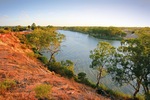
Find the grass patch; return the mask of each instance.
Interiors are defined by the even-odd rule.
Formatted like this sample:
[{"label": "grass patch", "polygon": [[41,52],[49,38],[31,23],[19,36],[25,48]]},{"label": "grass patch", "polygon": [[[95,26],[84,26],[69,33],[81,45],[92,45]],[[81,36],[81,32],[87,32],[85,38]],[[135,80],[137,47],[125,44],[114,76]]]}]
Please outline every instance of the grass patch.
[{"label": "grass patch", "polygon": [[36,97],[40,100],[49,100],[51,98],[51,94],[52,86],[47,84],[39,84],[41,85],[37,85],[34,90],[36,94]]},{"label": "grass patch", "polygon": [[7,79],[1,82],[0,83],[0,94],[3,94],[7,91],[13,88],[14,86],[15,88],[16,82],[13,80]]},{"label": "grass patch", "polygon": [[145,95],[139,95],[138,93],[137,98],[140,100],[150,100],[150,98],[145,98]]}]

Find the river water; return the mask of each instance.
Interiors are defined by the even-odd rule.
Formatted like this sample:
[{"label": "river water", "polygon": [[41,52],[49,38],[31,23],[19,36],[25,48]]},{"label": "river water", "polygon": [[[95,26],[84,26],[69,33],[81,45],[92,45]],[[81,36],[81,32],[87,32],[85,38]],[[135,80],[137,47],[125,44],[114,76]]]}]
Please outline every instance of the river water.
[{"label": "river water", "polygon": [[[73,61],[75,66],[74,67],[75,73],[78,74],[80,72],[85,72],[87,75],[87,77],[90,81],[95,82],[96,82],[96,76],[97,72],[89,67],[91,63],[91,59],[89,57],[91,49],[92,50],[96,47],[99,41],[104,41],[108,42],[114,46],[116,47],[120,46],[120,41],[113,40],[109,40],[99,39],[93,37],[86,34],[84,34],[77,32],[68,31],[62,30],[58,30],[58,32],[65,35],[66,37],[66,38],[63,42],[61,46],[61,50],[56,56],[56,58],[58,61],[67,60],[67,59]],[[101,81],[101,83],[102,83],[107,87],[114,90],[121,91],[125,93],[129,94],[133,93],[133,91],[132,87],[125,85],[127,86],[121,86],[123,87],[118,86],[115,82],[113,82],[110,75],[106,75]],[[49,54],[45,53],[44,54],[45,56],[49,58]]]}]

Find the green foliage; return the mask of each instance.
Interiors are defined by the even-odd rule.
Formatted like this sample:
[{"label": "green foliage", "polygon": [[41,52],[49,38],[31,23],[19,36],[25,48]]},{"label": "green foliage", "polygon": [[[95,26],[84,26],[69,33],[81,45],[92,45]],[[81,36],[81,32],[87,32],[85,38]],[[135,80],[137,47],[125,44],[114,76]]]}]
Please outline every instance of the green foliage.
[{"label": "green foliage", "polygon": [[11,32],[11,29],[0,28],[0,33],[7,33]]},{"label": "green foliage", "polygon": [[[70,78],[74,77],[74,70],[71,70],[75,67],[72,65],[73,63],[72,62],[68,60],[69,62],[68,64],[67,60],[65,63],[63,60],[63,64],[59,62],[52,62],[48,64],[48,69],[55,72],[56,73],[68,78]],[[71,66],[70,65],[71,62]]]},{"label": "green foliage", "polygon": [[75,81],[79,82],[80,83],[84,84],[93,88],[97,87],[96,86],[96,85],[88,80],[88,78],[86,78],[86,73],[82,72],[80,72],[80,74],[79,72],[77,77],[78,78],[74,77]]},{"label": "green foliage", "polygon": [[145,100],[150,100],[150,94],[148,93],[146,93],[145,96]]},{"label": "green foliage", "polygon": [[42,63],[47,64],[48,63],[48,59],[44,56],[40,56],[42,55],[38,56],[38,58]]},{"label": "green foliage", "polygon": [[135,97],[139,100],[150,100],[150,98],[146,98],[145,95],[141,94],[139,94]]},{"label": "green foliage", "polygon": [[60,42],[61,44],[63,37],[64,39],[64,35],[60,34],[58,34],[55,30],[55,28],[42,28],[44,29],[38,28],[40,29],[36,29],[31,33],[26,35],[26,37],[28,41],[28,42],[31,46],[31,47],[36,49],[38,52],[43,49],[48,50],[50,53],[50,57],[49,62],[51,62],[53,60],[54,56],[58,51],[59,53]]},{"label": "green foliage", "polygon": [[65,67],[69,70],[73,72],[74,72],[74,63],[72,61],[68,60],[64,61],[61,61],[61,66],[64,67]]},{"label": "green foliage", "polygon": [[99,42],[96,48],[92,51],[91,52],[90,58],[92,59],[92,64],[90,66],[91,68],[99,70],[98,71],[97,80],[97,84],[96,86],[98,87],[100,80],[105,74],[106,76],[106,72],[105,68],[109,66],[110,64],[108,63],[111,57],[115,51],[115,48],[108,43],[106,42]]},{"label": "green foliage", "polygon": [[51,85],[43,84],[39,84],[41,85],[37,85],[34,90],[35,90],[36,96],[38,99],[50,99],[51,95],[50,97],[51,93],[52,86]]},{"label": "green foliage", "polygon": [[17,36],[22,44],[24,44],[28,45],[28,41],[26,37],[25,36],[25,35],[18,33],[16,33],[15,36]]},{"label": "green foliage", "polygon": [[81,72],[79,73],[78,74],[78,79],[82,81],[83,79],[84,81],[86,77],[86,73],[82,72]]},{"label": "green foliage", "polygon": [[52,37],[51,33],[48,32],[50,31],[46,31],[39,29],[34,30],[31,34],[27,34],[26,37],[31,46],[37,49],[38,50],[43,49],[41,48],[45,48],[49,46],[52,39]]},{"label": "green foliage", "polygon": [[71,30],[71,31],[75,31],[83,33],[88,34],[97,38],[108,39],[121,39],[125,36],[127,35],[119,28],[115,27],[64,27],[64,29]]},{"label": "green foliage", "polygon": [[33,30],[37,28],[35,23],[34,22],[31,26],[32,31]]},{"label": "green foliage", "polygon": [[[113,79],[121,85],[124,83],[130,84],[135,90],[134,95],[135,98],[136,96],[136,95],[139,91],[140,87],[143,86],[145,93],[149,93],[149,84],[150,66],[149,68],[150,62],[150,53],[149,51],[150,49],[148,40],[144,40],[140,38],[136,39],[128,39],[121,42],[122,44],[118,49],[115,55],[112,60],[112,64],[113,66],[109,68],[109,71],[112,75]],[[135,82],[133,85],[133,81]],[[142,42],[145,41],[147,42]]]},{"label": "green foliage", "polygon": [[25,53],[28,54],[26,55],[32,59],[33,58],[37,58],[39,56],[33,52],[29,52]]},{"label": "green foliage", "polygon": [[16,82],[13,80],[7,79],[1,82],[0,83],[0,94],[2,94],[6,91],[12,88],[16,85]]}]

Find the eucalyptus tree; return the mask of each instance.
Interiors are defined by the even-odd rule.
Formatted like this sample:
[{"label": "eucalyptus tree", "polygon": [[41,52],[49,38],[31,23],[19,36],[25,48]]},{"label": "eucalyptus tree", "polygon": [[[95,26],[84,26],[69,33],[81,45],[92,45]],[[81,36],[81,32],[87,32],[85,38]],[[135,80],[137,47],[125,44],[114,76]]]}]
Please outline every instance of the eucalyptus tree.
[{"label": "eucalyptus tree", "polygon": [[115,50],[115,48],[110,44],[106,42],[99,42],[97,45],[97,46],[94,50],[89,53],[91,53],[90,58],[92,59],[92,63],[91,63],[90,67],[97,70],[98,72],[97,76],[97,80],[96,87],[98,87],[100,82],[100,80],[104,75],[106,71],[106,68],[109,64],[109,59],[110,59],[112,54],[114,54]]},{"label": "eucalyptus tree", "polygon": [[148,51],[146,51],[150,49],[150,48],[143,44],[143,43],[140,38],[136,39],[130,39],[124,40],[121,42],[121,46],[117,49],[117,51],[115,55],[111,61],[112,66],[110,68],[109,66],[109,71],[112,75],[113,79],[121,85],[125,84],[123,83],[130,84],[134,89],[135,90],[133,95],[134,97],[135,98],[141,87],[142,86],[143,86],[145,93],[149,93],[149,91],[148,84],[149,86],[148,80],[150,73],[150,52]]},{"label": "eucalyptus tree", "polygon": [[49,62],[53,61],[51,60],[54,59],[54,54],[55,54],[59,51],[60,47],[60,45],[64,37],[64,35],[57,33],[55,29],[54,28],[50,28],[42,29],[38,28],[40,29],[36,29],[31,33],[26,35],[27,38],[29,43],[30,43],[33,48],[36,48],[37,51],[39,51],[43,49],[45,49],[49,51],[50,53],[50,57]]},{"label": "eucalyptus tree", "polygon": [[146,28],[143,28],[139,30],[136,31],[137,36],[138,34],[139,40],[140,40],[142,45],[143,45],[145,50],[143,52],[147,55],[142,59],[144,59],[144,63],[143,61],[145,67],[147,68],[145,72],[143,84],[142,84],[146,95],[150,95],[149,89],[150,83],[150,28],[148,27],[144,27]]}]

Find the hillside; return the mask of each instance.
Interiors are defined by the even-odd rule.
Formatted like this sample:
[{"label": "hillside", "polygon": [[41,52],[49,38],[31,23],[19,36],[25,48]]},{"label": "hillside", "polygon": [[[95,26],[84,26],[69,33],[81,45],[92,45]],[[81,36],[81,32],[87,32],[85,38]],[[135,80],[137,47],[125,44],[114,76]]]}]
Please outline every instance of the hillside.
[{"label": "hillside", "polygon": [[44,83],[52,85],[52,99],[57,100],[109,100],[109,99],[95,93],[95,90],[92,89],[84,85],[80,84],[77,83],[72,80],[67,79],[62,77],[61,76],[49,71],[44,67],[42,63],[41,63],[36,59],[31,56],[34,53],[24,45],[20,43],[19,39],[13,35],[16,33],[11,33],[7,34],[0,34],[0,82],[4,81],[5,79],[9,79],[14,80],[17,84],[11,89],[2,94],[0,94],[0,100],[38,100],[35,96],[34,88],[38,85]]}]

